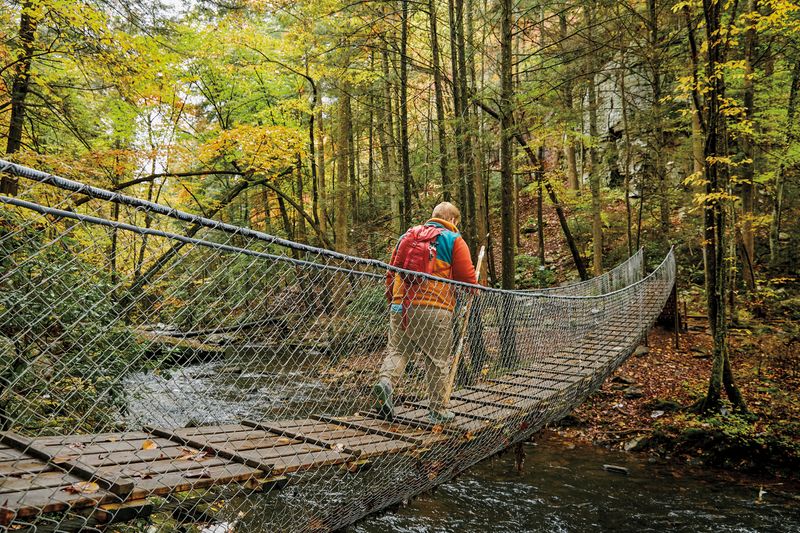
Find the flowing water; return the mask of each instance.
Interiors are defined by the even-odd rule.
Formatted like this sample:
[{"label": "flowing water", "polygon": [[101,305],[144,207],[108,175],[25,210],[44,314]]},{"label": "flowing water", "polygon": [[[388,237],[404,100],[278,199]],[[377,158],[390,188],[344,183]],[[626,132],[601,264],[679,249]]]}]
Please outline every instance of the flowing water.
[{"label": "flowing water", "polygon": [[[351,529],[359,533],[414,532],[524,532],[645,531],[730,532],[800,532],[800,501],[793,499],[782,490],[780,495],[772,494],[769,486],[759,501],[759,486],[737,484],[722,474],[652,463],[641,456],[587,446],[571,447],[551,436],[525,445],[526,457],[522,474],[516,471],[513,453],[506,453],[478,464],[454,480],[441,486],[433,493],[422,495],[403,508],[365,519]],[[602,468],[610,463],[628,469],[628,475],[608,472]]]},{"label": "flowing water", "polygon": [[[787,496],[788,487],[767,485],[759,499],[759,485],[737,483],[729,476],[655,463],[645,457],[586,446],[573,447],[550,435],[525,445],[526,457],[523,473],[516,472],[513,452],[485,460],[432,493],[421,495],[405,507],[366,518],[349,530],[360,533],[415,532],[581,532],[585,531],[800,532],[800,500]],[[175,426],[233,421],[248,416],[274,418],[290,405],[296,410],[311,412],[320,407],[313,399],[323,384],[302,371],[304,362],[278,357],[262,357],[258,365],[242,366],[231,360],[177,368],[167,374],[138,373],[130,376],[126,421],[133,425],[156,424]],[[258,517],[313,505],[315,498],[330,500],[336,497],[330,485],[321,485],[315,497],[296,495],[291,488],[267,496],[251,496],[243,505],[256,509],[245,528],[262,529]],[[602,468],[609,464],[625,467],[629,474],[610,473]]]}]

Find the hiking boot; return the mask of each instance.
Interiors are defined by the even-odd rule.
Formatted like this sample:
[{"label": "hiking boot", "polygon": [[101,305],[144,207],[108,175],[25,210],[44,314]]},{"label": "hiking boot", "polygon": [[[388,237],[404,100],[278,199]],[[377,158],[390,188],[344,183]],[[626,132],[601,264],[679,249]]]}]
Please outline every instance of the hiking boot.
[{"label": "hiking boot", "polygon": [[393,420],[395,415],[392,397],[392,387],[387,381],[382,380],[373,385],[373,393],[376,398],[376,408],[380,417],[389,420]]},{"label": "hiking boot", "polygon": [[428,414],[428,418],[432,423],[437,424],[447,424],[453,421],[456,415],[451,411],[447,410],[441,411],[430,410]]}]

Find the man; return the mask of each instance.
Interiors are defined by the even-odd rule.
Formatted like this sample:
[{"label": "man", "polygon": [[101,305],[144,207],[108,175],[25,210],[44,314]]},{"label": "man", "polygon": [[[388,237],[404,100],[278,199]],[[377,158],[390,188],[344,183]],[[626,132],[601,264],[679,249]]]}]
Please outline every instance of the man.
[{"label": "man", "polygon": [[[416,276],[388,271],[387,276],[387,298],[391,306],[388,353],[382,365],[379,380],[373,388],[380,414],[389,419],[394,418],[393,387],[402,376],[409,357],[419,350],[425,355],[426,379],[429,397],[429,419],[436,424],[448,423],[456,416],[449,409],[449,398],[445,397],[448,384],[452,343],[452,324],[456,288],[450,284]],[[457,229],[460,218],[460,211],[450,202],[442,202],[434,208],[431,219],[423,225],[410,228],[400,239],[392,255],[391,264],[400,268],[428,273],[432,276],[475,284],[477,280],[469,249]]]}]

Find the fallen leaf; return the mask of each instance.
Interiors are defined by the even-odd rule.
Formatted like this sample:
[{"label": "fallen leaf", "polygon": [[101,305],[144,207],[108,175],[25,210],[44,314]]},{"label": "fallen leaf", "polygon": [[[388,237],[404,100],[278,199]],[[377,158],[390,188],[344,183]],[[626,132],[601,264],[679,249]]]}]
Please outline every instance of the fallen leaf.
[{"label": "fallen leaf", "polygon": [[93,482],[83,482],[77,482],[63,489],[66,492],[73,494],[89,494],[96,493],[100,488],[98,484]]},{"label": "fallen leaf", "polygon": [[208,459],[207,452],[194,449],[182,447],[178,449],[180,449],[182,453],[176,460],[189,460],[200,461]]},{"label": "fallen leaf", "polygon": [[54,456],[51,460],[52,463],[57,464],[62,464],[68,462],[71,458],[67,456]]},{"label": "fallen leaf", "polygon": [[136,470],[126,469],[122,471],[123,475],[130,478],[145,479],[150,479],[153,477],[153,473],[148,471],[142,471]]},{"label": "fallen leaf", "polygon": [[142,446],[142,450],[150,450],[157,449],[158,447],[157,443],[151,439],[147,439],[143,442]]},{"label": "fallen leaf", "polygon": [[443,426],[440,424],[436,424],[431,430],[431,432],[435,434],[441,434],[443,431]]},{"label": "fallen leaf", "polygon": [[187,473],[182,476],[188,478],[209,478],[211,477],[210,473],[206,467],[201,470]]}]

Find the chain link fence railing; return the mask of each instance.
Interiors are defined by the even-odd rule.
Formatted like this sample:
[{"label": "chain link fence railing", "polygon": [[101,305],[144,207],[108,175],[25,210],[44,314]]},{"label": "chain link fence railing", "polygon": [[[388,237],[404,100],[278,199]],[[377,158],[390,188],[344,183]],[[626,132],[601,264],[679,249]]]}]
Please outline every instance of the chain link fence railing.
[{"label": "chain link fence railing", "polygon": [[395,417],[381,418],[373,390],[386,354],[390,312],[384,297],[387,264],[314,248],[0,161],[0,169],[22,179],[19,196],[0,198],[0,526],[23,531],[176,531],[330,531],[437,485],[484,458],[522,440],[580,404],[634,350],[663,306],[674,283],[675,263],[671,252],[649,276],[641,277],[641,252],[597,280],[549,291],[509,292],[446,281],[444,285],[456,308],[437,317],[450,329],[450,355],[465,335],[449,409],[457,415],[450,424],[430,420],[428,405],[432,374],[425,357],[442,335],[420,336],[393,390]]}]

